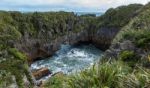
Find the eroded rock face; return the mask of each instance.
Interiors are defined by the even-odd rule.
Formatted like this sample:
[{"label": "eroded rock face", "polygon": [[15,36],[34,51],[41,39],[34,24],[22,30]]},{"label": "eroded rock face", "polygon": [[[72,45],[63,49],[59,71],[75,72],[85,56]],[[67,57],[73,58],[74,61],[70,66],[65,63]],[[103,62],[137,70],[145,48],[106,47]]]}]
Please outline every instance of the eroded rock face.
[{"label": "eroded rock face", "polygon": [[41,78],[50,74],[52,74],[52,72],[47,68],[42,68],[40,69],[39,69],[35,71],[32,72],[32,75],[36,78],[34,79],[39,80]]},{"label": "eroded rock face", "polygon": [[[83,30],[79,32],[75,33],[75,32],[70,31],[64,36],[59,36],[57,37],[53,40],[48,40],[48,38],[52,38],[50,36],[46,39],[32,39],[28,36],[25,36],[24,40],[23,38],[21,42],[22,43],[18,43],[14,46],[17,48],[26,53],[29,59],[28,60],[30,65],[33,61],[34,61],[42,59],[46,57],[49,57],[53,55],[56,51],[60,49],[61,44],[67,43],[71,45],[74,45],[83,42],[87,42],[91,43],[102,50],[104,50],[108,49],[111,44],[112,39],[114,38],[117,33],[118,33],[119,29],[115,28],[100,28],[100,29],[95,31],[91,30]],[[28,35],[27,33],[26,35]]]},{"label": "eroded rock face", "polygon": [[111,44],[111,43],[113,39],[119,31],[119,29],[117,28],[101,28],[95,32],[92,37],[92,42],[94,45],[102,50],[104,50],[108,49]]}]

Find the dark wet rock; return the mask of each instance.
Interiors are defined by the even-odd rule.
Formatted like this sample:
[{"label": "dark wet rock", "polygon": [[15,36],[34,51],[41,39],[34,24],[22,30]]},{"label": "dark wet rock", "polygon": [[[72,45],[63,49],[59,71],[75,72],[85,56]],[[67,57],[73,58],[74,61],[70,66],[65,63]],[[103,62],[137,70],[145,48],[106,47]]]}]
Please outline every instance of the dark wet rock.
[{"label": "dark wet rock", "polygon": [[114,44],[111,44],[110,49],[119,49],[120,47],[120,43],[118,42]]},{"label": "dark wet rock", "polygon": [[37,81],[36,84],[36,86],[40,87],[43,83],[43,81]]},{"label": "dark wet rock", "polygon": [[63,76],[65,74],[62,72],[58,72],[56,73],[55,73],[51,76]]},{"label": "dark wet rock", "polygon": [[112,58],[110,59],[115,58],[118,56],[118,52],[120,51],[117,51],[113,50],[115,51],[108,49],[109,50],[105,51],[104,56],[106,58],[110,58],[108,59]]},{"label": "dark wet rock", "polygon": [[36,78],[34,79],[38,80],[43,77],[49,75],[53,73],[47,68],[42,68],[40,69],[39,69],[35,71],[32,72],[32,75]]}]

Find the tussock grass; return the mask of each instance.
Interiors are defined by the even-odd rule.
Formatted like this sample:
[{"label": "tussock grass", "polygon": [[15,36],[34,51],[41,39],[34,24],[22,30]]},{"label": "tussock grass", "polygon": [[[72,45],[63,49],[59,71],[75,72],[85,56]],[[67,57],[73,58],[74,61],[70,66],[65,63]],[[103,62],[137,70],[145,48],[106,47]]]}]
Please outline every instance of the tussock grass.
[{"label": "tussock grass", "polygon": [[[142,67],[136,67],[136,69],[132,68],[123,62],[121,61],[113,61],[109,62],[101,63],[99,65],[95,65],[89,69],[87,69],[78,73],[74,75],[72,75],[66,76],[61,79],[62,77],[52,77],[49,81],[53,82],[54,84],[50,83],[51,82],[47,82],[46,86],[47,86],[46,88],[51,87],[49,88],[143,88],[149,86],[150,80],[150,71]],[[59,83],[59,86],[54,83],[56,82],[58,85]],[[55,79],[55,81],[53,80]],[[61,85],[61,87],[60,86]]]}]

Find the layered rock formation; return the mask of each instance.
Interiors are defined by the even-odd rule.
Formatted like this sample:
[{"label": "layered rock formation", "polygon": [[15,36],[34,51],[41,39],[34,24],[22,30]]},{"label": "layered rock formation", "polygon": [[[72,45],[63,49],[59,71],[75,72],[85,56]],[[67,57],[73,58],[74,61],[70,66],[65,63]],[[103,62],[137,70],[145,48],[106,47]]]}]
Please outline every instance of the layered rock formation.
[{"label": "layered rock formation", "polygon": [[48,68],[41,68],[37,70],[32,72],[32,75],[36,78],[34,79],[38,80],[43,77],[48,75],[52,74],[51,70],[50,72]]}]

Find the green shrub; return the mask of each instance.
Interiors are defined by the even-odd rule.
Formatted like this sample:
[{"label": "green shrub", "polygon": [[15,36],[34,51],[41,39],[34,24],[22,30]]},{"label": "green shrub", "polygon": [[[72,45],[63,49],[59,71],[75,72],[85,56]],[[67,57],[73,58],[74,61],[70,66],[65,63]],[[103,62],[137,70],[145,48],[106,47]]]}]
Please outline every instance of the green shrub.
[{"label": "green shrub", "polygon": [[20,52],[15,48],[10,48],[9,51],[9,53],[13,55],[15,58],[25,61],[27,60],[27,58],[24,54]]},{"label": "green shrub", "polygon": [[136,65],[136,63],[137,65],[140,60],[140,57],[137,55],[132,51],[129,51],[125,50],[127,51],[123,51],[119,54],[119,58],[126,63],[131,67],[135,67]]},{"label": "green shrub", "polygon": [[119,56],[120,57],[122,61],[135,61],[136,57],[135,53],[132,51],[122,51]]},{"label": "green shrub", "polygon": [[135,41],[137,46],[141,48],[148,49],[150,49],[149,47],[150,45],[150,32],[145,32],[141,34],[136,37],[137,40]]}]

